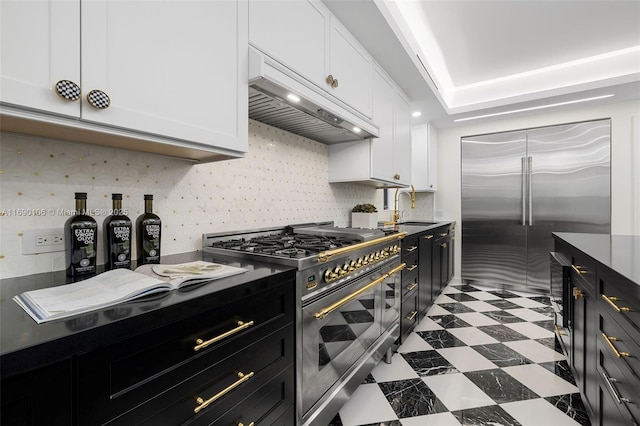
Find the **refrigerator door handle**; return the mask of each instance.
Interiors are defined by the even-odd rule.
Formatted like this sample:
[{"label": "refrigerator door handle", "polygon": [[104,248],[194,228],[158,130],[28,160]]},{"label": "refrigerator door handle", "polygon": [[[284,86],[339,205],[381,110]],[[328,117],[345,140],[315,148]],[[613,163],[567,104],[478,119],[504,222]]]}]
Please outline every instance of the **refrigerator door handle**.
[{"label": "refrigerator door handle", "polygon": [[525,157],[521,157],[521,192],[522,214],[522,218],[521,225],[526,227],[526,198],[527,200],[526,191],[526,181],[527,175]]},{"label": "refrigerator door handle", "polygon": [[528,204],[529,226],[533,226],[532,203],[533,203],[532,188],[532,158],[530,155],[527,160],[528,176],[528,190],[527,188],[528,196]]}]

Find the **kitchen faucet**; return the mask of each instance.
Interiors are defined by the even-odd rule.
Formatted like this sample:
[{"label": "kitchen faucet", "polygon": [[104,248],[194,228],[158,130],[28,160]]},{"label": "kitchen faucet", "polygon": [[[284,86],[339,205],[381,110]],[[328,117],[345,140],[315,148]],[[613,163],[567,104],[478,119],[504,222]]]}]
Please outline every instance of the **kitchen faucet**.
[{"label": "kitchen faucet", "polygon": [[[400,214],[398,209],[399,195],[399,188],[397,188],[395,192],[394,199],[394,207],[393,220],[384,224],[385,225],[391,225],[397,226],[400,218]],[[413,183],[411,186],[411,194],[410,192],[411,200],[411,208],[414,209],[415,207],[415,189]]]}]

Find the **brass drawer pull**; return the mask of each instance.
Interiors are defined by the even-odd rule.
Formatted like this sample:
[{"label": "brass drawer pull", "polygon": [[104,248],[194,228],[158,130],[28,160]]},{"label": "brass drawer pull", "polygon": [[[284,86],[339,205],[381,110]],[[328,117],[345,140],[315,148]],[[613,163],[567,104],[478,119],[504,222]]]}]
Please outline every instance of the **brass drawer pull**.
[{"label": "brass drawer pull", "polygon": [[412,311],[410,315],[405,318],[409,321],[413,321],[416,316],[418,312],[414,310],[415,311]]},{"label": "brass drawer pull", "polygon": [[407,291],[411,291],[417,287],[419,285],[415,282],[411,284],[407,289]]},{"label": "brass drawer pull", "polygon": [[[248,426],[254,426],[255,424],[256,423],[252,422],[247,425]],[[240,422],[240,423],[237,424],[237,426],[245,426],[244,424]]]},{"label": "brass drawer pull", "polygon": [[575,287],[573,289],[573,296],[575,300],[577,300],[585,296],[584,295],[584,294],[579,288]]},{"label": "brass drawer pull", "polygon": [[407,248],[407,252],[412,252],[418,249],[418,246],[412,246]]},{"label": "brass drawer pull", "polygon": [[439,235],[442,237],[445,237],[449,234],[447,233],[440,233]]},{"label": "brass drawer pull", "polygon": [[619,352],[615,347],[613,343],[614,342],[619,340],[615,337],[611,336],[607,336],[603,331],[601,334],[603,338],[610,348],[611,350],[617,358],[628,357],[632,356],[627,352]]},{"label": "brass drawer pull", "polygon": [[620,307],[615,303],[619,300],[617,297],[613,296],[607,296],[603,293],[601,296],[615,311],[619,313],[622,312],[630,312],[630,308],[626,307]]},{"label": "brass drawer pull", "polygon": [[398,266],[394,268],[387,273],[358,290],[332,304],[332,305],[326,307],[313,314],[313,317],[317,319],[323,319],[327,315],[353,300],[363,293],[383,282],[389,277],[401,271],[406,267],[406,263],[403,263]]},{"label": "brass drawer pull", "polygon": [[202,339],[196,339],[196,346],[194,346],[194,352],[204,348],[225,338],[241,331],[250,327],[254,325],[254,321],[250,321],[246,323],[242,321],[237,321],[237,327],[224,333],[209,340],[205,341]]},{"label": "brass drawer pull", "polygon": [[441,246],[442,248],[446,248],[447,247],[447,243],[442,243]]},{"label": "brass drawer pull", "polygon": [[427,239],[431,239],[435,236],[431,234],[424,236],[423,238]]},{"label": "brass drawer pull", "polygon": [[587,274],[588,272],[587,270],[583,270],[583,267],[582,267],[578,265],[574,265],[572,264],[571,266],[577,273],[582,275],[583,274]]},{"label": "brass drawer pull", "polygon": [[244,373],[238,372],[237,374],[238,380],[229,386],[205,401],[202,397],[197,397],[196,400],[197,405],[194,409],[194,413],[198,413],[213,403],[217,400],[231,391],[254,376],[254,372],[251,372],[245,375]]},{"label": "brass drawer pull", "polygon": [[359,243],[322,252],[318,254],[318,262],[322,263],[329,261],[332,257],[355,251],[385,242],[391,242],[402,239],[408,234],[405,230],[402,232],[382,237]]},{"label": "brass drawer pull", "polygon": [[418,265],[416,264],[413,265],[407,268],[407,271],[412,271],[416,269],[417,267],[418,269]]}]

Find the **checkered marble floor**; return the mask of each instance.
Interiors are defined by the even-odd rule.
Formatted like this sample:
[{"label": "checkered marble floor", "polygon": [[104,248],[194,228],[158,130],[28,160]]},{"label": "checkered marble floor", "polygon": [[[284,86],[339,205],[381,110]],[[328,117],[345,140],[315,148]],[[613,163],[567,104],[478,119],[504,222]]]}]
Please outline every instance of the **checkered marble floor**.
[{"label": "checkered marble floor", "polygon": [[556,345],[549,298],[515,291],[506,291],[470,285],[449,285],[437,299],[424,318],[393,356],[391,364],[379,363],[335,417],[330,426],[378,425],[383,426],[512,425],[534,426],[591,425],[565,357]]}]

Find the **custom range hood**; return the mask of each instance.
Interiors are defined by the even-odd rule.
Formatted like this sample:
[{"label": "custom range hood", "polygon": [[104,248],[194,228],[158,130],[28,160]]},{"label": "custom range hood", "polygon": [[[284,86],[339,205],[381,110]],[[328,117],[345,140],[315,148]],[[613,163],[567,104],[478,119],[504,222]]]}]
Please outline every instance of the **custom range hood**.
[{"label": "custom range hood", "polygon": [[341,105],[339,100],[335,99],[273,59],[250,46],[249,51],[249,117],[257,121],[327,144],[333,144],[368,139],[380,135],[377,126]]}]

